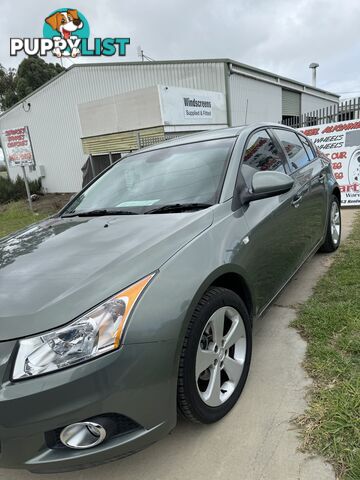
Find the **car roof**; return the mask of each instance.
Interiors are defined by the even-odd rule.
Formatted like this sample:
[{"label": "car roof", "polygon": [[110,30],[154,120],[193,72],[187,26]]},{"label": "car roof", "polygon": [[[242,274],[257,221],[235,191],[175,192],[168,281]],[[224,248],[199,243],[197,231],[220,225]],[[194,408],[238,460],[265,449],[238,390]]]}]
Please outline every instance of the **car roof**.
[{"label": "car roof", "polygon": [[182,135],[176,138],[167,140],[152,146],[140,149],[130,154],[133,155],[147,151],[157,150],[163,148],[164,148],[209,140],[236,137],[245,132],[247,134],[258,128],[271,128],[278,127],[292,130],[294,130],[282,124],[266,122],[258,122],[247,125],[244,125],[213,130],[209,130],[195,133]]}]

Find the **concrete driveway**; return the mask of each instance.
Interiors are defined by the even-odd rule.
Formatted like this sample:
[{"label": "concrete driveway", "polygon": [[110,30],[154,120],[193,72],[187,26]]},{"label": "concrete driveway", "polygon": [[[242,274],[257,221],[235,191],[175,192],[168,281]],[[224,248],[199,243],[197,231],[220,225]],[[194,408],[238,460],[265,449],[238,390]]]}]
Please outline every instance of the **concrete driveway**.
[{"label": "concrete driveway", "polygon": [[[294,307],[307,299],[320,276],[325,273],[334,256],[319,254],[307,262],[270,309],[255,325],[253,359],[248,382],[238,403],[229,415],[219,423],[211,426],[193,425],[181,420],[171,435],[144,451],[120,461],[95,468],[78,472],[38,476],[22,471],[0,470],[0,479],[13,480],[163,480],[181,480],[188,479],[205,480],[214,479],[241,480],[335,480],[333,469],[319,458],[312,458],[297,451],[299,444],[296,432],[290,422],[293,417],[303,412],[306,406],[305,395],[310,382],[301,366],[305,354],[306,344],[289,324],[296,316]],[[350,230],[356,210],[343,210],[343,240]]]}]

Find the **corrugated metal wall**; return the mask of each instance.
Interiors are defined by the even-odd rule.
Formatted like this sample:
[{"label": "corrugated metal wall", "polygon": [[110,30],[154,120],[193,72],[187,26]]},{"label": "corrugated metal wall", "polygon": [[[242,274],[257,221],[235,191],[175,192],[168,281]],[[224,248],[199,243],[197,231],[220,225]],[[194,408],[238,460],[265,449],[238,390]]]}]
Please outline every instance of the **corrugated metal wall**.
[{"label": "corrugated metal wall", "polygon": [[[31,109],[26,113],[20,104],[0,118],[0,130],[28,125],[30,130],[37,165],[44,165],[46,177],[42,180],[44,188],[49,192],[75,192],[81,188],[81,167],[87,158],[82,149],[80,125],[77,110],[77,104],[86,102],[112,95],[159,84],[225,92],[224,63],[214,62],[153,64],[150,62],[139,65],[119,64],[80,66],[73,68],[30,97]],[[19,169],[15,168],[10,170],[12,178],[21,173]],[[32,178],[39,176],[31,174]]]},{"label": "corrugated metal wall", "polygon": [[258,121],[280,122],[282,118],[282,87],[243,76],[233,73],[230,77],[229,83],[231,108],[231,122],[233,126],[248,124]]},{"label": "corrugated metal wall", "polygon": [[316,110],[328,107],[337,105],[339,103],[337,102],[333,102],[320,98],[312,96],[314,95],[309,95],[305,93],[302,93],[301,98],[301,113],[304,114],[310,113]]}]

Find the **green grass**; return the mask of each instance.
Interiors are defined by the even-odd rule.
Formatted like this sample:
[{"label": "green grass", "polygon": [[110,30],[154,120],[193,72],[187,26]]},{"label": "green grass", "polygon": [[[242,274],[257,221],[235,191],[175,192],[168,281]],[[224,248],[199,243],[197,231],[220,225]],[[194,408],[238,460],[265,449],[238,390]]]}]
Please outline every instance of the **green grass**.
[{"label": "green grass", "polygon": [[298,317],[293,324],[308,341],[308,345],[305,368],[315,381],[310,393],[308,410],[296,420],[302,429],[304,450],[323,455],[334,467],[339,479],[360,480],[360,474],[360,217],[358,213],[352,234],[339,251],[334,262],[327,273],[320,281],[315,289],[314,294],[301,309]]},{"label": "green grass", "polygon": [[30,212],[27,201],[25,200],[14,201],[4,205],[0,205],[0,238],[41,220],[58,212],[69,200],[72,194],[48,194],[39,197],[33,204],[34,213]]},{"label": "green grass", "polygon": [[31,213],[25,201],[17,201],[5,206],[0,208],[0,237],[5,236],[28,225],[39,221],[49,215],[44,214],[35,214]]}]

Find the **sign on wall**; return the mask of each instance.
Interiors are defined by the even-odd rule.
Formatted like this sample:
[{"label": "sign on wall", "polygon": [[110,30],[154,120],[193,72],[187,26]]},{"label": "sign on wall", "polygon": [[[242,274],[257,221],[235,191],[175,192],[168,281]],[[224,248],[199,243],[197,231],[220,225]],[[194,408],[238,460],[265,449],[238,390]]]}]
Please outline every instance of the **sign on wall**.
[{"label": "sign on wall", "polygon": [[19,127],[21,128],[9,129],[1,132],[1,143],[5,158],[9,167],[14,167],[30,165],[34,165],[35,163],[28,127]]},{"label": "sign on wall", "polygon": [[203,117],[208,119],[212,119],[213,105],[211,99],[205,96],[189,97],[185,96],[183,97],[184,109],[184,118],[201,118]]},{"label": "sign on wall", "polygon": [[225,95],[220,92],[174,87],[166,87],[160,86],[159,88],[162,114],[164,123],[166,125],[208,124],[217,125],[227,125],[227,119]]},{"label": "sign on wall", "polygon": [[301,132],[308,136],[319,149],[328,156],[331,162],[335,178],[339,184],[341,192],[341,204],[347,206],[353,206],[360,205],[360,120],[353,120],[314,126],[299,129]]}]

